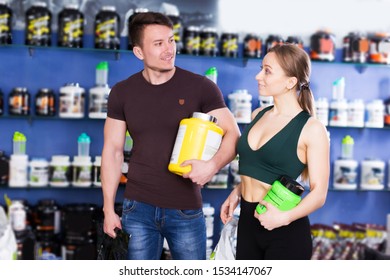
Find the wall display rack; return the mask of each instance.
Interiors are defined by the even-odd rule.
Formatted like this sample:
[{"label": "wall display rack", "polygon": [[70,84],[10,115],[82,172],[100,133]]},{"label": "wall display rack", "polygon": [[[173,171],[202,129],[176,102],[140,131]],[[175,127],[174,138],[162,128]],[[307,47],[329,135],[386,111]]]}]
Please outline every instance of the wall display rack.
[{"label": "wall display rack", "polygon": [[[9,116],[7,104],[8,96],[14,87],[22,86],[29,89],[32,103],[39,88],[46,87],[53,89],[58,98],[58,89],[66,83],[77,82],[87,90],[95,85],[95,66],[102,61],[107,61],[109,65],[109,77],[108,82],[111,86],[117,82],[142,69],[142,63],[134,57],[130,50],[98,50],[90,48],[78,49],[70,49],[55,47],[31,47],[20,44],[0,46],[0,88],[4,94],[5,112],[0,118],[0,147],[8,156],[12,151],[12,136],[15,131],[22,131],[27,137],[27,152],[30,157],[45,157],[48,161],[53,154],[65,154],[73,157],[77,152],[77,136],[84,132],[91,136],[92,141],[90,151],[91,156],[100,155],[103,144],[103,132],[104,120],[84,118],[78,119],[61,118],[57,115],[53,117],[36,117],[33,109],[30,116]],[[331,185],[326,204],[310,216],[312,223],[355,222],[386,224],[386,214],[390,212],[390,192],[387,186],[390,154],[390,130],[386,127],[382,129],[339,127],[328,127],[331,141],[331,163],[341,154],[341,139],[349,133],[355,140],[355,155],[358,162],[367,157],[383,159],[386,163],[386,188],[381,191],[334,191]],[[334,62],[313,62],[311,86],[315,96],[331,98],[333,81],[341,76],[346,78],[346,98],[361,98],[366,101],[376,98],[385,99],[390,97],[390,66],[384,65],[342,63],[339,59]],[[261,59],[212,57],[184,55],[179,54],[176,61],[177,66],[202,74],[209,68],[213,66],[218,69],[218,83],[228,103],[227,95],[237,89],[245,88],[252,96],[252,109],[258,106],[258,92],[255,77],[260,68]],[[62,189],[48,187],[42,188],[12,188],[0,185],[0,198],[6,193],[11,199],[23,197],[33,204],[42,198],[55,198],[59,203],[82,202],[102,204],[101,188],[77,188],[73,187]],[[204,202],[209,202],[216,210],[215,217],[218,222],[220,206],[231,189],[213,189],[203,188]],[[120,202],[124,188],[120,186],[117,197]],[[15,37],[22,38],[23,32],[16,31]],[[220,225],[216,222],[215,232],[219,232]],[[88,94],[85,102],[88,104]]]}]

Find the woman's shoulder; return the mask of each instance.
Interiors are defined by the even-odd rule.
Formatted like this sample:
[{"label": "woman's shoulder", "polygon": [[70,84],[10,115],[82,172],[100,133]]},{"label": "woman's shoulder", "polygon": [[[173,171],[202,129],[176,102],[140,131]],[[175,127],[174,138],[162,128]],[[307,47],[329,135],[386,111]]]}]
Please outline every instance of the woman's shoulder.
[{"label": "woman's shoulder", "polygon": [[311,116],[307,121],[306,125],[304,127],[303,131],[307,139],[328,139],[328,133],[326,128],[324,124],[315,117]]},{"label": "woman's shoulder", "polygon": [[271,109],[272,107],[271,108],[272,104],[271,106],[261,107],[259,107],[252,111],[251,116],[252,121],[258,114],[264,110],[265,111]]}]

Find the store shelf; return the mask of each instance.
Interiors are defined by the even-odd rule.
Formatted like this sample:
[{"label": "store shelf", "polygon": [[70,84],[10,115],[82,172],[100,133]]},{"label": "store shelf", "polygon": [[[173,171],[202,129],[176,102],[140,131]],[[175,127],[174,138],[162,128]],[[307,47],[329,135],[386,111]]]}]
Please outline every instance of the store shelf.
[{"label": "store shelf", "polygon": [[[390,68],[390,64],[386,64],[370,63],[369,62],[365,63],[345,62],[340,60],[336,60],[331,62],[327,61],[321,61],[311,60],[312,64],[319,65],[338,66],[342,66],[351,67],[355,68],[356,71],[362,74],[366,71],[367,68],[375,67],[382,68]],[[339,53],[342,50],[338,50]]]},{"label": "store shelf", "polygon": [[334,192],[377,192],[390,193],[390,189],[386,188],[379,190],[366,190],[358,188],[356,189],[350,190],[336,189],[331,187],[330,186],[329,191]]},{"label": "store shelf", "polygon": [[15,115],[3,114],[5,115],[0,115],[0,119],[11,120],[25,120],[30,121],[37,120],[41,121],[42,120],[46,121],[61,120],[69,120],[78,121],[83,120],[94,121],[92,120],[101,121],[105,121],[105,118],[89,118],[87,115],[81,118],[63,117],[59,117],[58,115],[54,116],[47,116],[27,115]]},{"label": "store shelf", "polygon": [[[29,186],[23,187],[12,187],[5,185],[1,185],[0,189],[7,190],[7,189],[12,190],[27,190],[31,191],[42,190],[64,190],[62,191],[71,190],[100,190],[101,192],[102,188],[100,187],[95,186],[85,187],[80,187],[69,185],[71,186],[65,187],[52,187],[52,186],[34,187]],[[390,193],[390,189],[385,187],[384,189],[376,190],[367,190],[358,188],[349,190],[350,189],[336,189],[331,186],[330,186],[328,190],[330,192],[377,192]],[[214,188],[205,186],[202,190],[213,191],[228,191],[233,189],[232,187],[222,188]],[[120,183],[119,188],[125,188],[125,184],[121,184]]]},{"label": "store shelf", "polygon": [[9,45],[0,45],[0,51],[6,49],[20,49],[20,50],[28,52],[29,56],[33,57],[36,53],[37,52],[62,51],[60,52],[84,52],[89,53],[93,52],[98,53],[103,53],[113,55],[114,58],[119,59],[121,53],[123,54],[132,53],[132,51],[128,50],[122,50],[120,49],[116,50],[112,49],[108,49],[84,48],[73,48],[54,46],[32,46],[20,44],[13,44]]},{"label": "store shelf", "polygon": [[[85,44],[88,46],[81,48],[76,48],[62,47],[54,45],[50,46],[33,46],[21,44],[7,44],[5,45],[0,45],[0,51],[3,49],[20,49],[26,51],[32,57],[38,52],[48,52],[52,51],[69,52],[105,54],[112,56],[115,60],[119,60],[122,55],[128,55],[134,52],[131,50],[121,48],[119,49],[99,49],[95,48],[89,44]],[[365,63],[345,62],[341,60],[342,54],[342,49],[337,49],[336,59],[333,61],[325,61],[311,60],[312,64],[316,65],[333,66],[339,66],[352,67],[361,74],[365,72],[367,68],[375,67],[376,68],[390,68],[390,64]],[[240,52],[237,57],[227,57],[218,55],[216,56],[194,55],[181,53],[177,53],[177,57],[184,58],[194,58],[216,60],[222,60],[227,63],[234,63],[245,67],[250,62],[254,62],[258,63],[262,61],[263,57],[257,58],[244,57],[242,53],[243,47],[242,42],[239,47]],[[122,41],[121,45],[127,45],[123,42],[128,39],[122,37],[121,40]],[[309,53],[309,48],[305,48],[306,52]],[[90,37],[87,41],[91,41]]]},{"label": "store shelf", "polygon": [[[13,187],[6,185],[0,185],[0,190],[3,189],[22,190],[32,190],[30,191],[39,190],[43,190],[47,189],[56,190],[71,190],[69,189],[76,190],[102,190],[102,188],[97,186],[81,187],[70,185],[66,187],[61,187],[45,186],[35,187],[31,186],[17,187]],[[125,187],[125,184],[120,184],[119,187]]]},{"label": "store shelf", "polygon": [[390,126],[385,126],[381,128],[373,127],[360,127],[344,126],[329,126],[328,124],[327,128],[336,129],[355,129],[359,130],[363,129],[367,129],[384,130],[389,130],[390,132]]},{"label": "store shelf", "polygon": [[[28,137],[27,151],[30,157],[41,157],[47,159],[56,154],[64,154],[72,156],[77,153],[77,138],[82,131],[91,136],[92,141],[90,155],[100,155],[103,144],[103,119],[89,119],[87,115],[82,118],[60,118],[57,112],[55,117],[35,116],[33,102],[36,92],[42,87],[57,89],[68,82],[77,82],[87,90],[95,85],[95,66],[102,61],[109,61],[109,84],[113,85],[143,68],[142,62],[137,59],[130,50],[125,50],[126,44],[121,41],[121,50],[104,50],[92,48],[92,40],[89,36],[84,43],[85,48],[33,47],[21,44],[23,38],[13,45],[0,46],[1,72],[8,76],[0,85],[4,94],[5,112],[0,118],[0,127],[3,139],[0,147],[8,156],[12,150],[12,136],[15,130],[23,132]],[[340,61],[341,50],[337,50],[338,54],[333,62],[312,61],[313,70],[311,80],[314,94],[331,97],[331,83],[340,76],[345,76],[346,80],[351,82],[346,89],[353,93],[353,98],[371,99],[382,98],[387,86],[386,82],[390,76],[390,65],[347,63]],[[326,205],[321,209],[312,215],[312,221],[331,222],[335,219],[384,223],[386,213],[390,210],[388,202],[390,192],[387,188],[383,190],[336,190],[330,185]],[[177,66],[201,74],[211,67],[216,67],[218,71],[218,84],[226,99],[228,94],[238,88],[245,88],[256,98],[258,89],[255,77],[259,70],[262,58],[243,58],[241,52],[237,58],[198,56],[177,54]],[[331,161],[340,154],[340,142],[347,132],[355,139],[355,157],[360,160],[367,156],[379,158],[387,162],[390,156],[389,151],[388,131],[390,127],[380,128],[370,128],[342,127],[328,126],[331,136]],[[100,188],[90,187],[86,188],[76,187],[60,188],[50,187],[38,188],[34,187],[18,188],[0,186],[0,199],[5,192],[12,198],[24,198],[33,204],[43,198],[53,198],[62,204],[72,202],[90,202],[102,204],[102,192]],[[31,114],[27,116],[18,116],[8,115],[7,98],[12,89],[19,86],[27,87],[31,95]],[[217,189],[204,187],[202,191],[204,201],[218,209],[230,192],[231,188]],[[122,197],[125,187],[119,187],[117,195],[119,201]],[[373,209],[371,214],[358,211],[362,209]],[[386,187],[390,176],[386,173],[385,178]],[[248,124],[239,124],[240,129],[244,128]],[[331,177],[329,182],[334,182]],[[88,95],[86,101],[88,105]]]}]

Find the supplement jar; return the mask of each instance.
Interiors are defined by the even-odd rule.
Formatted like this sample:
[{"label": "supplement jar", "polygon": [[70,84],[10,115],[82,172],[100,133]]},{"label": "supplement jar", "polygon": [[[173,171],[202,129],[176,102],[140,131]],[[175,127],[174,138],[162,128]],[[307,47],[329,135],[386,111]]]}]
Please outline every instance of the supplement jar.
[{"label": "supplement jar", "polygon": [[196,26],[189,26],[184,29],[184,31],[183,46],[185,55],[186,54],[195,55],[199,55],[200,51],[200,41],[201,43],[200,34],[200,27]]},{"label": "supplement jar", "polygon": [[105,5],[107,6],[102,6],[101,10],[97,14],[95,18],[94,26],[95,32],[95,48],[100,49],[115,49],[115,50],[120,48],[120,30],[119,32],[120,24],[120,17],[116,10],[116,6]]},{"label": "supplement jar", "polygon": [[71,172],[70,165],[69,156],[63,155],[53,155],[50,163],[49,172],[49,182],[50,186],[55,187],[68,187],[70,184],[70,180]]},{"label": "supplement jar", "polygon": [[73,168],[73,180],[72,182],[73,186],[78,187],[90,187],[92,183],[92,166],[91,157],[89,156],[75,156],[72,164]]},{"label": "supplement jar", "polygon": [[321,97],[317,99],[315,103],[316,105],[316,116],[318,120],[326,126],[328,125],[329,115],[329,104],[328,99],[324,97]]},{"label": "supplement jar", "polygon": [[368,103],[366,107],[366,118],[365,125],[366,127],[379,128],[383,128],[384,126],[385,107],[383,101],[379,99],[375,99]]},{"label": "supplement jar", "polygon": [[[304,192],[304,188],[297,182],[291,178],[287,176],[281,176],[279,179],[274,181],[271,187],[264,199],[266,201],[272,204],[280,210],[285,211],[289,210],[293,208],[300,203],[302,193]],[[258,204],[256,208],[257,213],[260,214],[265,213],[267,210],[264,205]]]},{"label": "supplement jar", "polygon": [[8,7],[8,1],[2,0],[0,0],[0,44],[12,44],[12,27],[13,13],[12,9]]},{"label": "supplement jar", "polygon": [[58,14],[58,46],[64,47],[77,48],[82,48],[83,46],[84,26],[85,22],[84,15],[81,11],[78,10],[78,6],[74,4],[67,4],[62,11]]},{"label": "supplement jar", "polygon": [[229,104],[229,108],[235,118],[237,123],[250,123],[251,121],[252,107],[252,95],[245,89],[239,89],[241,90],[237,90],[232,93],[228,95]]},{"label": "supplement jar", "polygon": [[32,187],[44,187],[48,185],[49,179],[49,164],[46,159],[40,158],[34,158],[30,161],[29,166],[29,185]]},{"label": "supplement jar", "polygon": [[244,47],[243,56],[247,58],[260,58],[262,53],[262,40],[259,36],[252,34],[247,34],[244,39]]},{"label": "supplement jar", "polygon": [[59,104],[59,118],[83,118],[85,110],[85,88],[80,87],[78,83],[70,83],[60,88],[59,93],[60,91]]},{"label": "supplement jar", "polygon": [[354,160],[350,159],[343,159],[339,160],[335,160],[334,164],[333,185],[334,189],[347,190],[352,190],[357,188],[357,174],[358,162]]},{"label": "supplement jar", "polygon": [[180,124],[168,168],[171,172],[182,175],[191,171],[191,166],[180,167],[180,166],[183,161],[193,159],[204,160],[208,160],[212,158],[219,148],[222,140],[223,133],[223,129],[218,126],[216,118],[207,114],[198,112],[194,112],[191,118],[183,119]]},{"label": "supplement jar", "polygon": [[25,44],[35,46],[51,46],[52,24],[52,13],[48,8],[46,3],[42,1],[37,1],[26,11],[25,20]]},{"label": "supplement jar", "polygon": [[385,162],[381,160],[363,160],[361,164],[361,181],[360,188],[364,190],[382,190],[384,187],[384,178],[385,166]]},{"label": "supplement jar", "polygon": [[22,154],[12,154],[10,158],[10,167],[9,182],[9,186],[12,187],[27,187],[28,183],[27,179],[28,177],[28,155]]}]

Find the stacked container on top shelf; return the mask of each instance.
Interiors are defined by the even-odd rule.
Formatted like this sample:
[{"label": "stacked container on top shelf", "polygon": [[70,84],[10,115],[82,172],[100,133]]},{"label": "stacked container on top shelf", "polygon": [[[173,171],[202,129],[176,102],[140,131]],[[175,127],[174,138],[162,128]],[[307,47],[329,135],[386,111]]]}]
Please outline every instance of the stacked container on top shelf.
[{"label": "stacked container on top shelf", "polygon": [[8,1],[2,0],[0,0],[0,18],[2,18],[2,20],[0,23],[0,45],[3,44],[12,44],[12,29],[13,13],[12,9],[8,6]]}]

